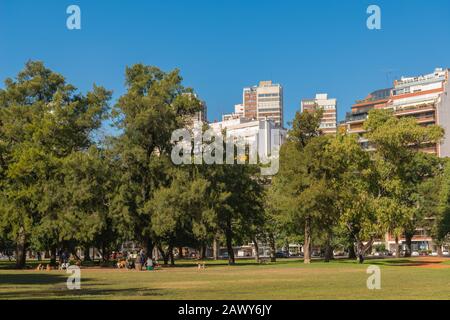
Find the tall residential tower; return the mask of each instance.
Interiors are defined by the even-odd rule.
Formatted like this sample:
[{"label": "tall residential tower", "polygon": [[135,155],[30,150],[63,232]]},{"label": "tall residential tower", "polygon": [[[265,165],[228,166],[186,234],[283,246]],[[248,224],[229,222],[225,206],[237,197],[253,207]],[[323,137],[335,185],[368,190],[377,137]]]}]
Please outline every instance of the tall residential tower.
[{"label": "tall residential tower", "polygon": [[283,89],[281,85],[272,83],[272,81],[260,81],[259,86],[248,87],[243,89],[243,99],[244,117],[253,120],[273,120],[275,124],[281,127],[283,126]]},{"label": "tall residential tower", "polygon": [[323,94],[316,94],[315,99],[305,99],[301,101],[301,112],[312,112],[318,109],[322,109],[323,113],[320,125],[320,128],[323,134],[336,134],[337,130],[337,100],[334,98],[329,98],[327,93]]}]

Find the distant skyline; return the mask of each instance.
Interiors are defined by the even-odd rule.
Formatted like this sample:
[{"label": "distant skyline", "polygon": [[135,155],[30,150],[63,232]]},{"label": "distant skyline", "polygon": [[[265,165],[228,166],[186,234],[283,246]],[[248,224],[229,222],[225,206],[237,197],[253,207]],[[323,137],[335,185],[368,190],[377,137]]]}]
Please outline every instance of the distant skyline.
[{"label": "distant skyline", "polygon": [[[437,67],[450,68],[450,0],[414,1],[401,0],[293,1],[212,1],[208,0],[176,1],[109,1],[95,0],[64,1],[1,0],[0,5],[0,88],[5,78],[15,76],[28,60],[42,60],[50,68],[62,74],[83,92],[89,90],[94,82],[114,91],[114,102],[124,91],[124,67],[140,62],[157,66],[166,71],[179,67],[185,85],[192,87],[208,105],[208,117],[209,121],[220,120],[222,114],[234,112],[234,105],[242,102],[242,88],[258,84],[262,80],[271,80],[282,85],[284,90],[284,117],[286,125],[300,109],[300,99],[312,98],[318,93],[328,93],[330,97],[338,99],[338,119],[342,120],[355,100],[362,99],[371,91],[392,86],[393,80],[402,76],[413,76],[432,72]],[[79,5],[82,13],[82,30],[68,30],[66,26],[66,8],[72,4]],[[382,12],[382,30],[370,30],[366,28],[367,6],[377,4]]]}]

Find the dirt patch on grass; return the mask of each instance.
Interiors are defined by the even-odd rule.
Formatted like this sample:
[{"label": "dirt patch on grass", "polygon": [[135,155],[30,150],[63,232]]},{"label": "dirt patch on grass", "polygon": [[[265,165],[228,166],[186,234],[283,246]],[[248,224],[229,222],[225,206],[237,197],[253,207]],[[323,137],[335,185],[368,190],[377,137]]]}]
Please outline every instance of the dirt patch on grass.
[{"label": "dirt patch on grass", "polygon": [[450,264],[444,264],[444,262],[448,261],[448,259],[437,257],[424,257],[416,259],[421,262],[421,264],[417,266],[424,268],[435,269],[445,269],[450,268]]}]

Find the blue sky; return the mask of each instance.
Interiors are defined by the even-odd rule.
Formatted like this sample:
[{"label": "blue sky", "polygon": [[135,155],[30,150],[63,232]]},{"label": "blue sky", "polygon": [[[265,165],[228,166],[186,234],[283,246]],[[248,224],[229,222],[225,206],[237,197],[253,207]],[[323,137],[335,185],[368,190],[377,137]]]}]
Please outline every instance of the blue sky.
[{"label": "blue sky", "polygon": [[[260,80],[270,79],[283,85],[285,102],[285,120],[292,120],[301,99],[311,97],[317,92],[326,92],[339,100],[339,119],[343,119],[354,100],[364,98],[370,91],[390,86],[393,79],[403,75],[413,75],[431,72],[437,66],[450,67],[450,1],[446,0],[342,0],[293,1],[239,0],[161,0],[155,1],[74,0],[66,1],[0,0],[0,80],[16,75],[28,59],[43,60],[47,66],[61,73],[84,93],[94,82],[114,91],[115,99],[124,92],[124,67],[139,62],[167,69],[180,68],[186,86],[191,86],[208,103],[208,120],[220,119],[222,113],[232,112],[234,104],[242,102],[242,87],[256,84]],[[70,31],[66,27],[66,8],[72,4],[80,5],[82,15],[82,29]],[[367,7],[372,4],[380,5],[382,12],[382,30],[367,30]]]}]

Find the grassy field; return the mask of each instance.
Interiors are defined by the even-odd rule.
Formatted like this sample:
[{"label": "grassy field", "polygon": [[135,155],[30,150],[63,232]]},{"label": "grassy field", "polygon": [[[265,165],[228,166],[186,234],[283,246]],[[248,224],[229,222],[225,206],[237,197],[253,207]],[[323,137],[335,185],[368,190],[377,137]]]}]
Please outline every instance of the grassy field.
[{"label": "grassy field", "polygon": [[[63,271],[39,271],[29,270],[21,271],[6,269],[5,261],[0,269],[0,299],[265,299],[435,299],[450,299],[450,259],[446,260],[435,258],[416,258],[412,259],[399,259],[371,260],[362,265],[357,264],[353,261],[343,260],[326,263],[317,261],[305,266],[299,259],[285,259],[273,264],[257,265],[250,261],[239,261],[237,265],[231,267],[222,262],[209,262],[204,270],[198,270],[194,262],[184,262],[178,266],[155,271],[135,271],[101,268],[85,268],[81,270],[81,290],[68,290],[66,286],[67,274]],[[366,284],[369,275],[365,272],[369,265],[378,265],[381,270],[381,290],[368,290]]]}]

